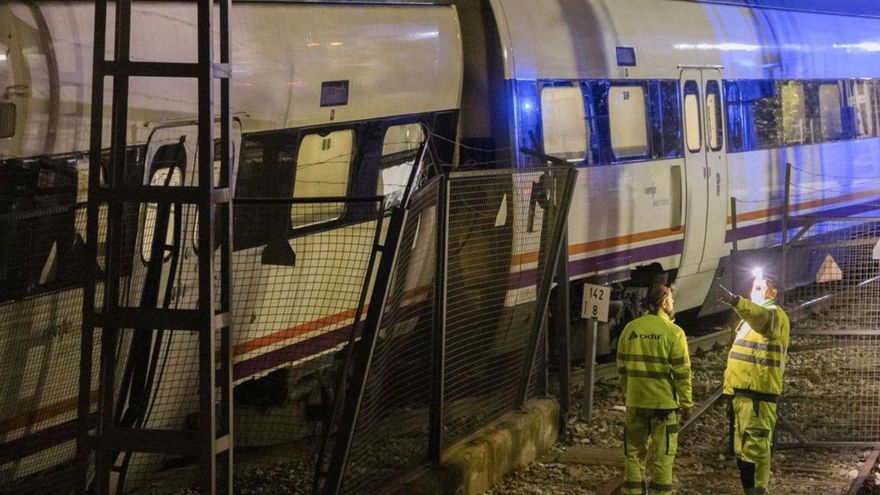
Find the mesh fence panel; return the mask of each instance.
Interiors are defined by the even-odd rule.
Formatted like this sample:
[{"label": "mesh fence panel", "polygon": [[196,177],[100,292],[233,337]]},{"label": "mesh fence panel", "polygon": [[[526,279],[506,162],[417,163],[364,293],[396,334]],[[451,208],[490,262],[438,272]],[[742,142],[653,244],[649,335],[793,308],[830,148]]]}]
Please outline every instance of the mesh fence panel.
[{"label": "mesh fence panel", "polygon": [[790,443],[880,442],[880,243],[880,220],[851,218],[843,220],[815,220],[788,246],[786,275],[790,285],[800,285],[787,294],[785,302],[792,320],[792,338],[785,376],[785,386],[780,405],[780,415],[785,427],[780,430],[780,441]]},{"label": "mesh fence panel", "polygon": [[[234,332],[233,399],[238,489],[259,489],[279,480],[257,480],[250,471],[282,463],[300,479],[288,481],[299,487],[309,486],[321,430],[328,419],[338,361],[333,356],[351,339],[381,217],[379,200],[316,201],[312,200],[263,200],[235,203],[235,249],[232,262]],[[122,358],[127,373],[116,380],[122,387],[147,390],[148,406],[141,418],[124,426],[174,430],[195,430],[198,426],[198,334],[186,332],[163,333],[147,327],[148,345],[137,348],[137,330],[125,342]],[[167,455],[135,454],[119,457],[117,463],[126,462],[126,491],[148,490],[154,493],[171,493],[193,486],[198,459]],[[193,212],[185,224],[193,227],[183,235],[179,266],[159,279],[159,285],[172,291],[171,307],[196,309],[198,302],[197,218]],[[147,287],[151,278],[136,266],[147,262],[138,252],[129,290]],[[150,225],[141,223],[144,233]],[[130,363],[142,362],[140,369]]]},{"label": "mesh fence panel", "polygon": [[[234,307],[237,340],[234,348],[235,412],[235,430],[238,467],[252,468],[279,462],[296,462],[303,472],[312,471],[322,429],[328,423],[338,373],[345,353],[339,351],[352,339],[365,282],[369,275],[374,243],[381,225],[382,212],[378,200],[293,204],[289,202],[236,206],[236,245],[247,246],[272,231],[271,224],[290,215],[291,223],[302,229],[302,234],[285,239],[283,244],[269,238],[267,246],[239,249],[234,254]],[[309,475],[303,482],[307,485],[312,481]],[[284,265],[293,260],[294,266]]]},{"label": "mesh fence panel", "polygon": [[[57,493],[66,491],[74,480],[74,466],[82,317],[82,275],[87,268],[83,243],[86,227],[86,209],[84,204],[37,209],[0,216],[0,371],[4,379],[0,382],[0,473],[0,493]],[[95,353],[101,343],[98,339],[95,343]]]},{"label": "mesh fence panel", "polygon": [[[382,213],[378,200],[298,203],[289,199],[237,207],[233,286],[236,338],[234,354],[237,465],[244,470],[282,462],[308,465],[319,442],[315,437],[327,420],[336,370],[335,352],[350,340]],[[82,317],[83,275],[90,269],[85,262],[86,207],[79,205],[0,215],[0,368],[4,377],[0,391],[0,493],[66,493],[73,484]],[[159,330],[146,326],[119,331],[116,376],[118,407],[113,421],[124,428],[191,430],[198,428],[198,338],[195,333]],[[170,226],[163,239],[170,247],[150,274],[151,242],[162,213],[148,206],[124,205],[120,305],[124,307],[154,307],[197,308],[198,297],[196,209],[182,206],[166,215]],[[171,493],[193,486],[197,459],[162,455],[122,453],[114,457],[115,466],[123,468],[125,492]],[[100,215],[99,274],[104,274],[106,207]],[[92,372],[93,389],[97,388],[100,353],[100,332],[95,332]],[[312,481],[308,466],[297,466],[304,487]],[[244,471],[242,484],[254,486],[254,477]],[[101,284],[95,301],[103,298]]]},{"label": "mesh fence panel", "polygon": [[[450,175],[449,182],[450,194],[446,349],[445,440],[447,445],[462,439],[515,407],[519,400],[518,393],[529,356],[528,343],[535,325],[538,283],[552,276],[554,263],[549,259],[556,249],[551,241],[559,238],[557,215],[567,212],[565,193],[573,176],[568,168],[547,168],[536,170],[471,172]],[[542,355],[543,339],[540,340],[538,355]]]},{"label": "mesh fence panel", "polygon": [[440,187],[436,179],[422,188],[412,199],[400,237],[395,265],[390,277],[390,286],[367,380],[346,469],[343,488],[343,493],[380,493],[382,487],[410,469],[420,466],[428,460],[428,423],[432,374],[431,351],[434,311],[434,291],[437,221]]}]

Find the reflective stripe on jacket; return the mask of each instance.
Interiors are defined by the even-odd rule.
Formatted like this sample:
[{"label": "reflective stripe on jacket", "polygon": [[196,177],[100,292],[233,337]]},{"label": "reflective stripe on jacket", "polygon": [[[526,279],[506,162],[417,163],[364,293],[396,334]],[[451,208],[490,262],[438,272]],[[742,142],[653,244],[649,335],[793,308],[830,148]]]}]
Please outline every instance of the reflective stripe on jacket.
[{"label": "reflective stripe on jacket", "polygon": [[724,378],[724,393],[732,396],[737,389],[776,396],[781,395],[786,356],[790,340],[790,322],[785,312],[771,300],[763,306],[741,298],[735,310],[743,320],[738,329],[735,341],[730,351]]},{"label": "reflective stripe on jacket", "polygon": [[617,362],[620,380],[627,407],[654,409],[668,409],[689,408],[693,406],[690,361],[686,337],[683,330],[672,322],[662,310],[658,315],[646,315],[634,320],[627,325],[621,335],[618,343]]}]

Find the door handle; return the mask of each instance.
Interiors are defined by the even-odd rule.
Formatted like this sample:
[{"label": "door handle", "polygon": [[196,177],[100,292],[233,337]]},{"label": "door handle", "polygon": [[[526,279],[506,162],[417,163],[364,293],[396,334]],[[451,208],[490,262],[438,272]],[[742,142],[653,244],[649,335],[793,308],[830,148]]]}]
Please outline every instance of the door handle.
[{"label": "door handle", "polygon": [[670,168],[671,177],[670,178],[671,184],[672,206],[671,229],[681,229],[683,222],[683,204],[682,171],[681,166],[675,165]]}]

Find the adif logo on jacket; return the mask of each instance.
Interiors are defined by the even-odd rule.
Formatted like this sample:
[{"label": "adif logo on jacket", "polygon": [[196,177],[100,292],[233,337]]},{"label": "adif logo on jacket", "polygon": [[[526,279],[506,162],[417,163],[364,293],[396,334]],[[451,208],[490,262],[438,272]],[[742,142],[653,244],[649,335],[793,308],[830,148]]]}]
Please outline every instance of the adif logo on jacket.
[{"label": "adif logo on jacket", "polygon": [[649,340],[660,340],[662,335],[655,333],[638,335],[636,332],[632,332],[628,340],[634,340],[639,338]]}]

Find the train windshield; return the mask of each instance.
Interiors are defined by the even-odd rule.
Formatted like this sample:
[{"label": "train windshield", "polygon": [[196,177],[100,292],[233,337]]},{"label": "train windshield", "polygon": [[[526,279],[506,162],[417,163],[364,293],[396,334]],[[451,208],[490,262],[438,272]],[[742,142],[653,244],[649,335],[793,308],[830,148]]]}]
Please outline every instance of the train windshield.
[{"label": "train windshield", "polygon": [[[303,136],[297,155],[293,192],[293,198],[340,198],[347,195],[353,151],[354,130],[348,129],[323,134],[316,133]],[[332,202],[317,204],[294,204],[291,210],[291,228],[297,228],[338,219],[343,214],[344,202]]]},{"label": "train windshield", "polygon": [[425,132],[420,124],[409,124],[389,127],[386,132],[383,145],[381,169],[381,173],[377,187],[377,196],[385,196],[385,207],[389,208],[399,204],[409,183],[413,168],[417,160],[419,150],[425,141]]},{"label": "train windshield", "polygon": [[[157,222],[159,218],[157,204],[153,203],[148,203],[144,205],[144,218],[141,250],[143,263],[150,263],[154,235],[157,235],[156,228]],[[149,185],[154,186],[174,187],[182,185],[182,177],[181,170],[176,167],[167,167],[158,169],[152,175]],[[174,227],[176,211],[175,205],[171,204],[167,222],[163,222],[166,227],[165,239],[164,246],[171,246],[174,242]]]}]

